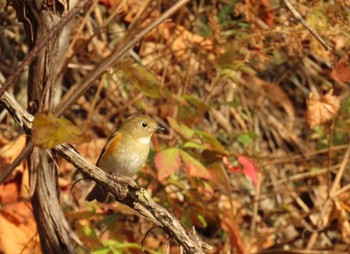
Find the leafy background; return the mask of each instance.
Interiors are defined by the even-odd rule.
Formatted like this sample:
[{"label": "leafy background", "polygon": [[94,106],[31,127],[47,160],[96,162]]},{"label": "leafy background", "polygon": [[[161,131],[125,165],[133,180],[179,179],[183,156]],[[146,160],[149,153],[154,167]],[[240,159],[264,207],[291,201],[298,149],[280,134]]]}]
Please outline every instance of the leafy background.
[{"label": "leafy background", "polygon": [[[128,116],[143,113],[153,116],[167,131],[152,138],[154,145],[147,164],[135,178],[140,185],[147,189],[154,199],[175,215],[188,227],[195,226],[202,239],[214,247],[214,253],[258,253],[264,250],[280,250],[285,248],[301,250],[332,250],[336,253],[346,253],[350,246],[349,204],[349,111],[350,100],[349,91],[350,69],[349,37],[350,5],[348,1],[297,1],[292,3],[311,27],[334,48],[329,52],[297,21],[280,1],[252,1],[219,0],[215,1],[193,1],[176,13],[172,18],[155,29],[96,82],[64,116],[91,138],[91,142],[76,147],[94,163],[111,131]],[[80,181],[74,184],[82,176],[63,160],[58,160],[62,207],[74,230],[93,253],[140,253],[142,248],[149,253],[179,253],[178,246],[166,233],[121,204],[109,204],[87,203],[83,201],[91,183]],[[172,5],[173,1],[104,0],[95,3],[66,27],[70,34],[62,39],[67,47],[63,52],[58,72],[62,76],[57,85],[57,101],[117,47],[126,42]],[[35,225],[28,199],[28,181],[25,163],[21,165],[8,181],[0,186],[0,251],[5,253],[40,252]],[[2,36],[0,69],[5,78],[28,52],[21,24],[17,23],[14,10],[9,7],[0,14]],[[25,139],[8,115],[1,108],[0,159],[0,170],[10,163],[23,148]],[[26,74],[11,92],[25,106]],[[64,120],[60,120],[64,127],[76,131]],[[77,245],[77,252],[84,251]]]}]

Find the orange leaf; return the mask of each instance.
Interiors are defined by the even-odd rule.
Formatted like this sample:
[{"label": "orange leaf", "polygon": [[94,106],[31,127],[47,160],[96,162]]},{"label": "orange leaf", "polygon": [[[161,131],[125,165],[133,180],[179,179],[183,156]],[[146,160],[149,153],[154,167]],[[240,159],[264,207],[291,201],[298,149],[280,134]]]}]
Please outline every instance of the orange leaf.
[{"label": "orange leaf", "polygon": [[[0,172],[5,168],[12,163],[14,159],[18,156],[24,147],[25,146],[26,138],[23,134],[22,136],[20,136],[16,139],[12,141],[1,147],[0,148]],[[20,163],[16,169],[16,172],[24,172],[25,167],[23,162],[21,163]],[[16,174],[12,174],[13,176]],[[9,181],[9,179],[6,180]]]},{"label": "orange leaf", "polygon": [[271,6],[270,1],[266,0],[262,0],[259,7],[260,11],[261,14],[262,12],[262,18],[267,25],[271,27],[274,27],[274,18],[273,13]]},{"label": "orange leaf", "polygon": [[179,170],[181,165],[180,150],[177,148],[170,148],[157,153],[154,159],[155,165],[158,171],[158,179],[160,182]]},{"label": "orange leaf", "polygon": [[7,183],[0,185],[0,200],[1,204],[12,203],[13,203],[16,201],[18,201],[19,195],[19,188],[16,183],[17,182],[10,182],[8,183]]},{"label": "orange leaf", "polygon": [[319,97],[313,93],[310,93],[309,97],[307,101],[307,108],[306,119],[308,124],[311,129],[318,125],[326,122],[335,118],[337,114],[340,107],[340,101],[338,96],[333,96],[333,88],[328,93],[324,95]]},{"label": "orange leaf", "polygon": [[350,53],[347,53],[339,60],[335,67],[330,73],[329,75],[335,80],[339,82],[346,82],[350,80]]},{"label": "orange leaf", "polygon": [[226,231],[229,237],[229,239],[232,245],[235,246],[236,250],[238,254],[246,254],[248,253],[245,246],[244,242],[240,234],[237,223],[233,217],[232,213],[226,211],[219,214],[220,218],[221,225],[224,231]]},{"label": "orange leaf", "polygon": [[[36,224],[31,212],[30,203],[26,202],[27,203],[17,203],[9,204],[3,207],[1,212],[0,217],[1,253],[42,253],[39,249],[40,245],[33,237],[36,233]],[[6,212],[4,209],[6,206]]]},{"label": "orange leaf", "polygon": [[343,63],[337,66],[331,71],[329,75],[335,80],[339,82],[346,82],[350,80],[350,66]]},{"label": "orange leaf", "polygon": [[185,165],[185,170],[189,177],[199,177],[205,179],[209,179],[211,176],[210,172],[208,170],[203,164],[186,152],[182,150],[180,150],[181,157]]}]

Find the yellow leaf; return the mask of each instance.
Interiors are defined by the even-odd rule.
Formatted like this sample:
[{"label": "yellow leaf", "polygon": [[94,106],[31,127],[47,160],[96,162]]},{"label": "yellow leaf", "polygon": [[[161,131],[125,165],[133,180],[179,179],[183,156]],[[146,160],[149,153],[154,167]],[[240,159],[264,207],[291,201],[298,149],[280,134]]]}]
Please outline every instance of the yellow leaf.
[{"label": "yellow leaf", "polygon": [[133,83],[146,95],[153,98],[162,98],[164,97],[162,93],[161,92],[160,82],[153,73],[143,66],[137,63],[135,64],[130,64],[126,63],[122,65],[120,65],[120,67],[125,73],[128,79]]},{"label": "yellow leaf", "polygon": [[86,134],[81,131],[78,127],[72,124],[69,120],[62,118],[55,118],[51,112],[43,112],[37,114],[34,119],[32,129],[32,138],[34,145],[47,148],[52,148],[62,143],[67,142],[77,144],[85,143],[90,141],[90,137]]}]

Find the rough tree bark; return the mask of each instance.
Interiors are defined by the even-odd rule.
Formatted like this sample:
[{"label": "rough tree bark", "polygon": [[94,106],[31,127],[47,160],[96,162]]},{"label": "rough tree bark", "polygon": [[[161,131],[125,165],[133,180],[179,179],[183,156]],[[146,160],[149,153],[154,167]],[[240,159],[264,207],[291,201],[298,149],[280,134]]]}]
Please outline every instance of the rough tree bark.
[{"label": "rough tree bark", "polygon": [[[58,193],[57,178],[57,169],[55,165],[53,157],[49,157],[47,151],[39,148],[35,147],[28,159],[28,167],[30,174],[31,193],[33,194],[32,201],[33,210],[36,221],[41,243],[43,253],[62,253],[74,253],[74,249],[70,239],[71,232],[68,224],[60,208]],[[43,111],[48,110],[52,111],[54,107],[53,102],[57,77],[56,70],[57,60],[59,49],[59,40],[60,34],[58,31],[51,39],[40,52],[32,63],[29,68],[28,93],[28,111],[32,114]],[[56,26],[62,15],[66,13],[69,5],[64,1],[53,1],[45,0],[29,1],[13,0],[13,5],[16,10],[17,16],[24,25],[27,43],[30,50],[50,31]]]}]

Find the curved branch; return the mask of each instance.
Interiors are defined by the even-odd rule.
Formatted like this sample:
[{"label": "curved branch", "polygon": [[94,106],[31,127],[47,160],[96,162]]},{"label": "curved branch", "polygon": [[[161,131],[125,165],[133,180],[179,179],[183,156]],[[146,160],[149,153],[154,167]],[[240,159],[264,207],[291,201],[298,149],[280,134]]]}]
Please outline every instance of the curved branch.
[{"label": "curved branch", "polygon": [[113,176],[106,173],[102,170],[89,162],[84,158],[73,148],[69,145],[63,144],[54,148],[55,151],[77,168],[104,187],[120,202],[127,205],[145,217],[149,220],[165,229],[169,235],[176,239],[179,244],[183,246],[187,253],[196,253],[201,254],[210,250],[211,246],[203,242],[196,236],[195,232],[190,233],[181,223],[180,221],[171,214],[164,208],[153,201],[148,193],[142,188],[137,185],[131,178],[122,176]]},{"label": "curved branch", "polygon": [[[53,149],[69,162],[90,178],[94,180],[106,188],[115,196],[117,200],[129,206],[154,223],[160,226],[182,246],[183,246],[187,253],[191,253],[203,254],[207,252],[211,249],[211,246],[201,241],[194,231],[186,229],[177,218],[176,218],[164,208],[154,202],[146,191],[137,185],[131,178],[120,176],[114,177],[106,173],[88,161],[83,157],[71,146],[67,144],[62,144]],[[30,130],[32,122],[33,116],[24,110],[12,97],[9,93],[5,92],[3,96],[0,99],[0,104],[4,106],[10,113],[15,120],[26,130]]]}]

